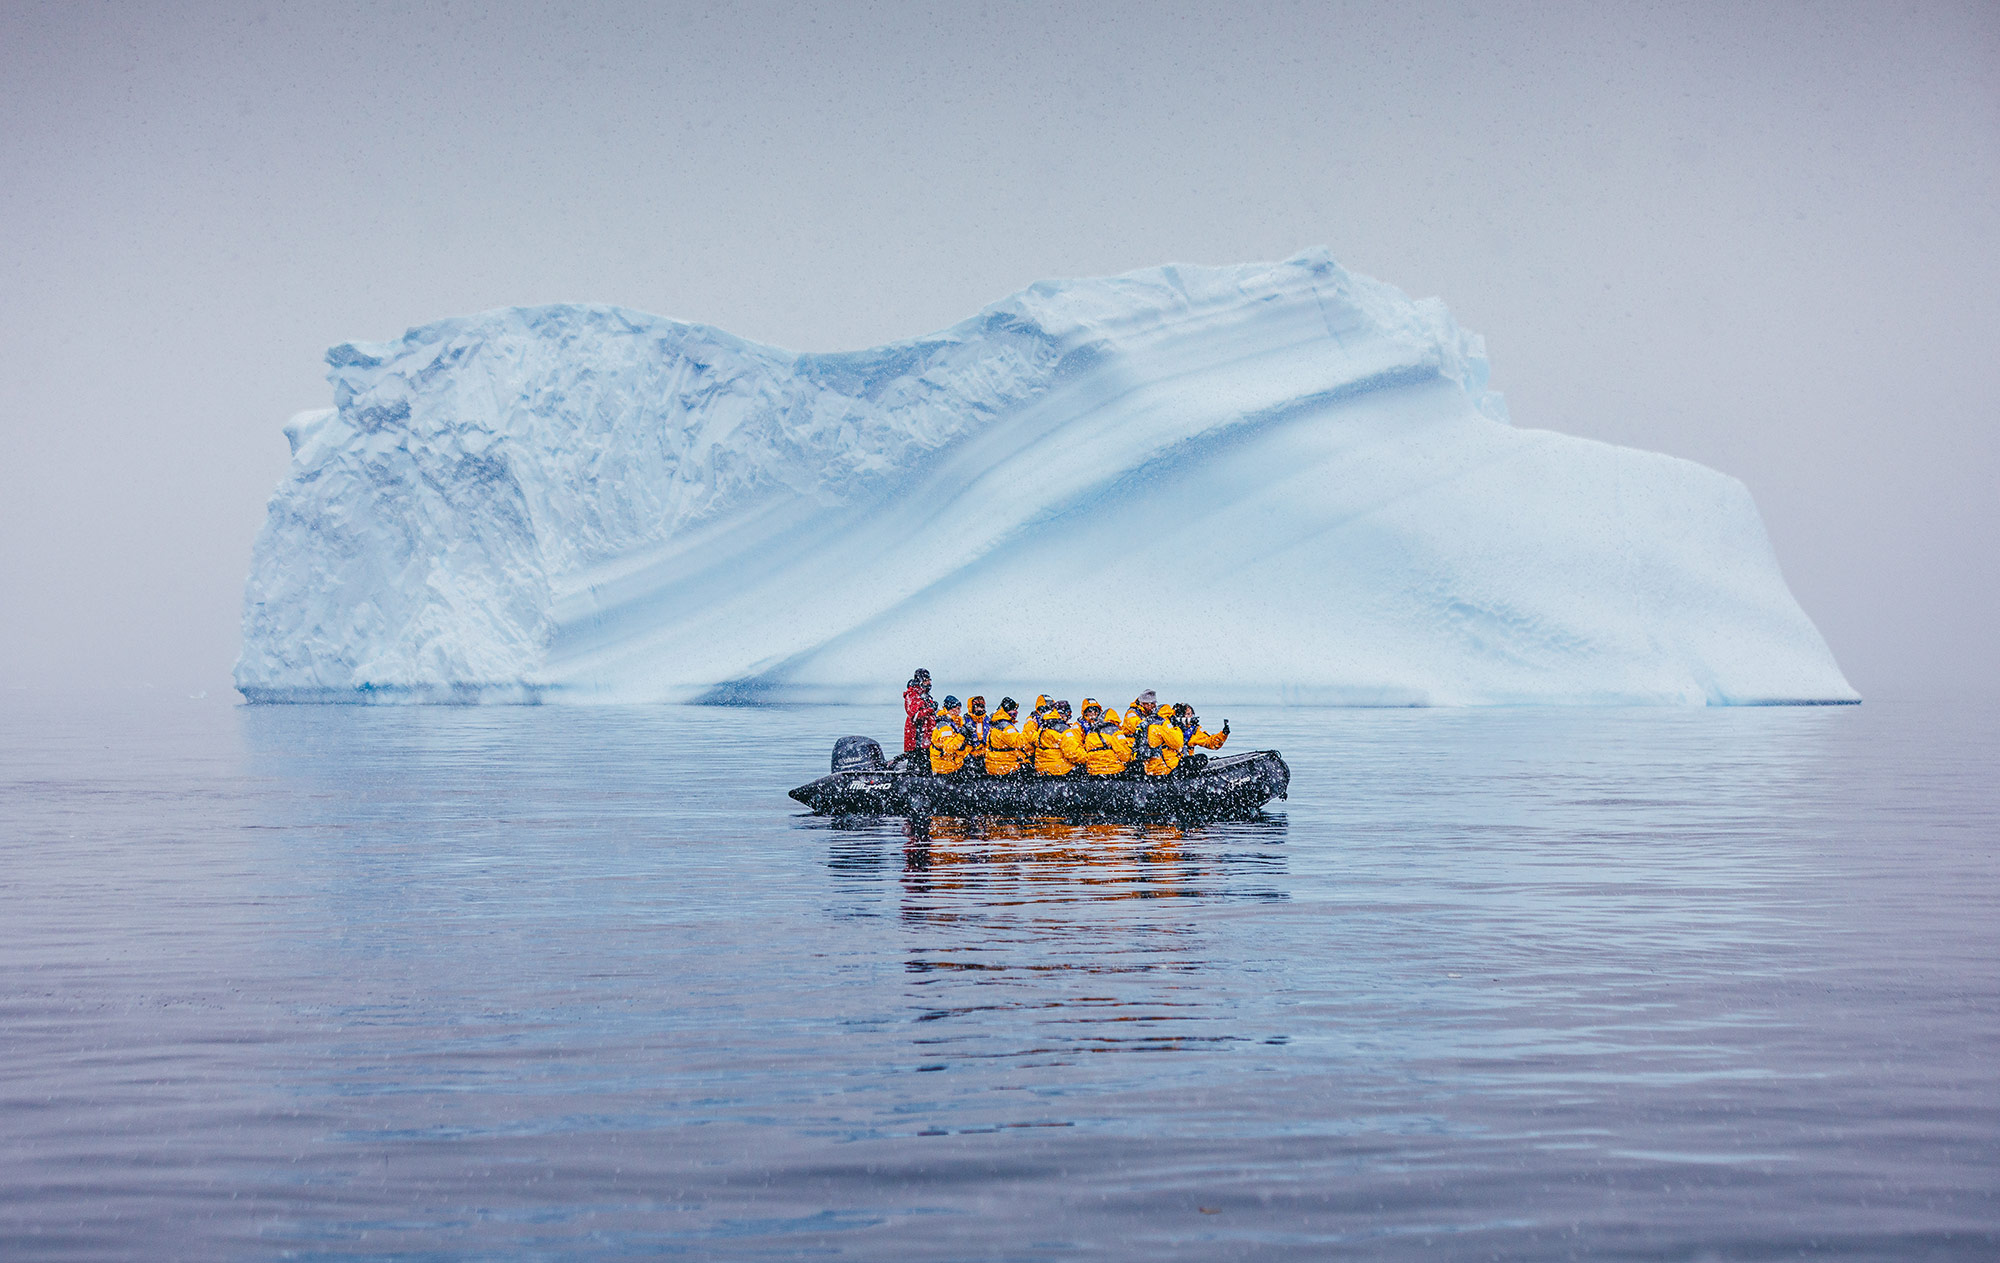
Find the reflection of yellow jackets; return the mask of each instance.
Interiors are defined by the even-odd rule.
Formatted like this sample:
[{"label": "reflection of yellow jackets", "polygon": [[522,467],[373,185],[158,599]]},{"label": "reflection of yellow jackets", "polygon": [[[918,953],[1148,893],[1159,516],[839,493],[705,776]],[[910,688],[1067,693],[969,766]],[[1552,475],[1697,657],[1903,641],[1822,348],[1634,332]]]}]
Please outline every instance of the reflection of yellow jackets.
[{"label": "reflection of yellow jackets", "polygon": [[939,715],[931,733],[928,752],[932,771],[937,774],[947,774],[959,771],[964,766],[967,756],[966,739],[958,724],[947,716]]},{"label": "reflection of yellow jackets", "polygon": [[1179,727],[1170,720],[1156,717],[1144,724],[1147,743],[1157,751],[1144,765],[1147,776],[1166,776],[1178,765],[1185,743],[1185,738]]},{"label": "reflection of yellow jackets", "polygon": [[1076,730],[1059,727],[1059,717],[1052,716],[1047,724],[1039,727],[1034,752],[1034,768],[1039,773],[1052,776],[1066,776],[1083,758]]},{"label": "reflection of yellow jackets", "polygon": [[1132,742],[1109,724],[1102,724],[1098,729],[1081,734],[1079,742],[1086,770],[1093,776],[1114,775],[1125,769],[1132,757]]},{"label": "reflection of yellow jackets", "polygon": [[1033,749],[1038,731],[1032,723],[1025,728],[1016,728],[1010,721],[995,719],[988,732],[988,749],[985,760],[986,772],[991,775],[1006,775],[1017,771],[1028,758],[1028,752]]}]

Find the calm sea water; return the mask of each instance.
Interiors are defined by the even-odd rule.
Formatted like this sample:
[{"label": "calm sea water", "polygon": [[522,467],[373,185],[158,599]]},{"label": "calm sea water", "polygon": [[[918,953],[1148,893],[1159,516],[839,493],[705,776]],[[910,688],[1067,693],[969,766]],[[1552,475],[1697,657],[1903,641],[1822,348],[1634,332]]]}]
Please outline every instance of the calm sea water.
[{"label": "calm sea water", "polygon": [[9,695],[0,714],[0,1246],[5,1258],[540,1257],[1136,1258],[2000,1257],[2000,724],[1974,705],[1701,711],[1234,711],[1237,745],[1283,749],[1295,792],[1263,821],[1193,828],[834,823],[801,815],[784,790],[823,772],[834,735],[901,732],[896,710],[242,708],[211,702]]}]

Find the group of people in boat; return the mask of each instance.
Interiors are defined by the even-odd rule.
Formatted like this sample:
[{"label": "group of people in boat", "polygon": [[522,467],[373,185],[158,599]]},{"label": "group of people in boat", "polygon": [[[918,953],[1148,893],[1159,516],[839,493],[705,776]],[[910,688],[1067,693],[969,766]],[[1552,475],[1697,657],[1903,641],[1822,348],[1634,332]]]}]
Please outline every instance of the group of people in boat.
[{"label": "group of people in boat", "polygon": [[939,705],[932,700],[930,672],[919,668],[905,688],[905,752],[922,752],[933,774],[956,776],[1170,776],[1184,767],[1194,771],[1207,760],[1199,751],[1220,749],[1230,733],[1227,721],[1212,734],[1186,703],[1159,705],[1154,690],[1141,691],[1124,714],[1087,697],[1073,716],[1071,702],[1038,695],[1025,720],[1015,699],[1005,696],[989,713],[984,696],[973,695],[964,704],[948,694]]}]

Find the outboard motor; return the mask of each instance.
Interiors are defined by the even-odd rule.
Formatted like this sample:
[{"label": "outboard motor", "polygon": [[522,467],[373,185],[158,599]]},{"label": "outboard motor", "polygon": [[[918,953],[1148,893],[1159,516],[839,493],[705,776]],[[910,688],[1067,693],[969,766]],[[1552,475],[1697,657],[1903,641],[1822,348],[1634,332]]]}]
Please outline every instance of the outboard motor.
[{"label": "outboard motor", "polygon": [[834,744],[831,761],[831,769],[834,773],[858,771],[882,771],[888,768],[880,745],[873,739],[863,736],[847,736],[838,739]]}]

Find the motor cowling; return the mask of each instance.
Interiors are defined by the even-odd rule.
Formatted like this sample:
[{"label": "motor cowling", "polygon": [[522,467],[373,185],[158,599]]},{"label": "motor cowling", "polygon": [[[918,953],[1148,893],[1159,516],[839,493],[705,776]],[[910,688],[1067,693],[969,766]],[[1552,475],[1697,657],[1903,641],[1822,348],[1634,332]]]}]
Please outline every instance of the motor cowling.
[{"label": "motor cowling", "polygon": [[858,771],[880,771],[888,768],[880,745],[873,739],[863,736],[845,736],[837,740],[832,748],[831,769],[834,773]]}]

